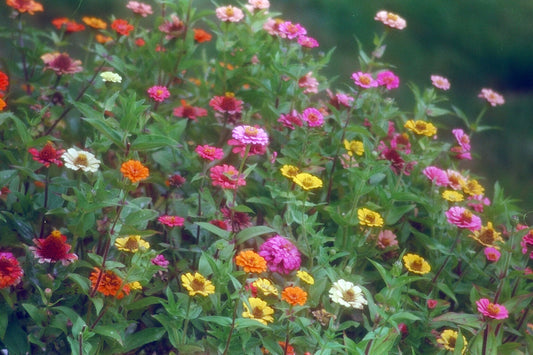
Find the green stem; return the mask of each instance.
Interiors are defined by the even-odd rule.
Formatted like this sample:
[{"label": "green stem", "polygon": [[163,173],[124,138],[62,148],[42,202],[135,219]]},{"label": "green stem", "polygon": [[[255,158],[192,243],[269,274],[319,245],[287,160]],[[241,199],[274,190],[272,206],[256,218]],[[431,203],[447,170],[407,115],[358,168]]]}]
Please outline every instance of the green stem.
[{"label": "green stem", "polygon": [[186,311],[185,321],[183,330],[182,343],[182,344],[186,344],[185,343],[187,332],[188,325],[189,323],[189,319],[188,319],[191,303],[192,297],[189,297],[187,304]]}]

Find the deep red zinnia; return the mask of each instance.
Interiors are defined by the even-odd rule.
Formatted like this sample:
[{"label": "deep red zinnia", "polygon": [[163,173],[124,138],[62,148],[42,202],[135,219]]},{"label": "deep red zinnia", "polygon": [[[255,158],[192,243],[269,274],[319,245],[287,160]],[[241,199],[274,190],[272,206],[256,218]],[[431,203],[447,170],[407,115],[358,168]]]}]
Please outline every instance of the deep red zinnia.
[{"label": "deep red zinnia", "polygon": [[78,259],[77,255],[69,252],[72,246],[66,243],[67,237],[61,234],[58,230],[55,230],[45,238],[39,239],[32,239],[36,246],[28,247],[32,251],[35,257],[39,259],[39,263],[53,263],[61,261],[64,266]]},{"label": "deep red zinnia", "polygon": [[242,110],[242,105],[243,101],[236,99],[233,93],[227,91],[224,96],[216,96],[210,100],[209,105],[215,110],[219,112],[231,114],[240,113]]},{"label": "deep red zinnia", "polygon": [[60,167],[64,164],[60,159],[60,158],[65,151],[64,149],[57,150],[54,148],[52,142],[49,141],[40,151],[35,148],[28,148],[28,152],[32,154],[34,160],[39,162],[45,166],[45,167],[49,167],[51,163],[55,164]]},{"label": "deep red zinnia", "polygon": [[9,252],[0,252],[0,289],[16,285],[20,282],[24,272],[20,266],[17,259]]}]

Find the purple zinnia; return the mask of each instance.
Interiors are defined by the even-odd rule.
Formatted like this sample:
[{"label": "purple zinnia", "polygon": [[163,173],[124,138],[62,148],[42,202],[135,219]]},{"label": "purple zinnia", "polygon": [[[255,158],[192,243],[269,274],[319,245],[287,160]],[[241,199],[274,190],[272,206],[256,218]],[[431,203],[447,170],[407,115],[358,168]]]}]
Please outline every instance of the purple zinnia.
[{"label": "purple zinnia", "polygon": [[295,245],[285,238],[279,235],[276,235],[265,242],[261,245],[259,253],[267,262],[269,270],[276,272],[287,274],[300,268],[301,260],[300,253]]}]

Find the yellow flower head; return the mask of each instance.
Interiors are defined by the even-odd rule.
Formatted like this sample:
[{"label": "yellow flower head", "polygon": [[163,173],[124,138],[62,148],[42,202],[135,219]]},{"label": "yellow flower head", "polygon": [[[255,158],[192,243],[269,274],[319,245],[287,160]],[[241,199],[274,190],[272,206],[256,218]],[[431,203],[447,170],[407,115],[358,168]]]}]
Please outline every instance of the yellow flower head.
[{"label": "yellow flower head", "polygon": [[127,285],[130,289],[131,290],[142,290],[142,286],[139,281],[136,281],[132,282],[127,284]]},{"label": "yellow flower head", "polygon": [[259,290],[261,291],[264,296],[273,295],[278,295],[278,290],[270,281],[270,280],[262,278],[260,278],[253,282],[253,286],[254,286]]},{"label": "yellow flower head", "polygon": [[466,182],[463,181],[461,185],[462,188],[465,193],[471,196],[482,195],[484,194],[484,190],[483,186],[480,185],[477,180],[473,179]]},{"label": "yellow flower head", "polygon": [[194,275],[190,273],[186,273],[181,276],[182,286],[188,290],[189,296],[194,296],[198,294],[205,297],[215,292],[215,286],[208,280],[202,275],[197,272]]},{"label": "yellow flower head", "polygon": [[451,190],[445,190],[444,192],[443,190],[442,197],[446,200],[452,202],[458,202],[463,201],[464,197],[463,194],[457,191]]},{"label": "yellow flower head", "polygon": [[481,226],[483,227],[479,230],[468,236],[478,241],[477,242],[486,247],[493,247],[499,249],[499,246],[496,245],[497,241],[503,243],[504,241],[501,236],[501,233],[497,232],[493,227],[492,222],[488,222],[486,226]]},{"label": "yellow flower head", "polygon": [[256,320],[265,325],[269,322],[273,322],[274,320],[272,316],[274,312],[272,308],[268,306],[266,302],[259,298],[252,297],[247,300],[250,306],[250,309],[246,303],[243,304],[244,311],[242,312],[242,317]]},{"label": "yellow flower head", "polygon": [[281,169],[280,170],[283,176],[284,176],[290,179],[293,179],[300,171],[298,167],[291,165],[283,165]]},{"label": "yellow flower head", "polygon": [[384,225],[384,221],[380,214],[366,208],[360,208],[357,212],[359,220],[360,225],[371,227],[381,227]]},{"label": "yellow flower head", "polygon": [[311,174],[307,173],[299,173],[293,178],[293,182],[295,183],[305,190],[309,190],[319,188],[323,186],[323,183],[321,179]]},{"label": "yellow flower head", "polygon": [[415,121],[413,120],[408,120],[404,126],[406,128],[419,135],[424,135],[429,137],[434,136],[437,132],[437,128],[432,124],[428,122],[420,120]]},{"label": "yellow flower head", "polygon": [[429,263],[423,258],[418,255],[409,253],[403,256],[404,265],[407,269],[412,272],[422,275],[429,273],[431,270]]},{"label": "yellow flower head", "polygon": [[306,283],[312,285],[314,284],[314,279],[310,274],[305,271],[301,270],[298,270],[296,274],[297,277]]},{"label": "yellow flower head", "polygon": [[[458,332],[451,329],[446,329],[441,333],[439,338],[437,339],[437,343],[441,344],[446,350],[453,351],[455,350],[456,342],[457,342]],[[466,350],[467,346],[467,341],[465,337],[463,335],[463,343],[462,354],[464,354]]]},{"label": "yellow flower head", "polygon": [[95,29],[105,29],[108,27],[107,26],[106,22],[100,19],[95,17],[91,17],[85,16],[86,17],[82,17],[82,21],[87,25]]},{"label": "yellow flower head", "polygon": [[140,235],[131,235],[126,237],[116,238],[115,245],[119,250],[134,253],[138,252],[140,250],[146,250],[150,248],[149,243],[142,239]]},{"label": "yellow flower head", "polygon": [[350,156],[358,155],[359,156],[363,155],[364,151],[364,147],[363,142],[354,140],[350,141],[349,141],[345,139],[343,142],[348,154]]}]

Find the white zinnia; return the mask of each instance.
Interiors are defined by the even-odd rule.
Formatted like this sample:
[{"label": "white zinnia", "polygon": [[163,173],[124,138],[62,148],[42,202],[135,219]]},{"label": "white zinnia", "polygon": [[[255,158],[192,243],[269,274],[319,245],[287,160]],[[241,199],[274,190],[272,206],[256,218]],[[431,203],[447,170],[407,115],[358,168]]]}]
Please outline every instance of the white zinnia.
[{"label": "white zinnia", "polygon": [[62,156],[62,158],[65,162],[65,166],[70,169],[74,170],[78,170],[80,169],[85,172],[96,172],[98,169],[100,164],[100,160],[96,159],[93,154],[85,151],[79,151],[73,148],[69,148]]},{"label": "white zinnia", "polygon": [[122,78],[119,74],[109,71],[105,71],[100,74],[101,77],[104,82],[110,82],[121,83],[122,79]]},{"label": "white zinnia", "polygon": [[362,309],[364,305],[367,305],[367,302],[364,296],[360,287],[355,285],[351,282],[341,279],[337,280],[329,290],[329,295],[332,301],[346,307],[352,307],[358,309]]}]

